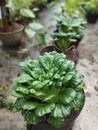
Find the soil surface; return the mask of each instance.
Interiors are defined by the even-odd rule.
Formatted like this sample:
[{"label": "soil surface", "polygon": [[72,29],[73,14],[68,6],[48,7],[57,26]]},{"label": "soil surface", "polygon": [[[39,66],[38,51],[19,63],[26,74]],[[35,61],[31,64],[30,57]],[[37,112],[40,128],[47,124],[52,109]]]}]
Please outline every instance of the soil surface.
[{"label": "soil surface", "polygon": [[[77,70],[84,75],[85,83],[86,102],[84,107],[81,113],[77,119],[75,121],[73,128],[73,130],[98,130],[98,23],[94,24],[89,24],[88,23],[87,28],[84,32],[84,37],[81,42],[78,48],[79,54],[79,60],[77,66]],[[39,51],[41,47],[38,43],[35,38],[31,39],[29,39],[24,36],[22,40],[22,45],[18,48],[13,50],[4,48],[1,42],[0,43],[0,89],[1,89],[5,86],[9,87],[8,88],[8,93],[7,91],[6,96],[14,100],[14,98],[10,95],[10,91],[13,86],[14,86],[13,79],[15,77],[20,73],[20,69],[18,65],[19,62],[29,58],[34,59],[39,56]],[[21,113],[13,113],[9,111],[8,111],[3,108],[4,109],[0,109],[0,130],[26,130],[26,123],[23,119],[21,115]],[[53,15],[56,10],[60,5],[56,5],[56,6],[50,9],[46,9],[41,12],[39,16],[40,20],[44,27],[44,30],[46,33],[47,40],[50,39],[49,34],[51,34],[55,29],[55,25],[56,21],[54,19],[54,15]]]}]

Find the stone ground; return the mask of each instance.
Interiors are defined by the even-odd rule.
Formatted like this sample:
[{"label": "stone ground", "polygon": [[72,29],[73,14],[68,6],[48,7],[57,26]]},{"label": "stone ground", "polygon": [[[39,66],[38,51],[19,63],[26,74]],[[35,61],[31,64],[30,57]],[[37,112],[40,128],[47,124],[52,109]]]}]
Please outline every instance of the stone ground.
[{"label": "stone ground", "polygon": [[[97,23],[93,25],[89,24],[88,23],[87,28],[84,32],[84,37],[81,42],[78,49],[79,51],[79,60],[77,66],[77,70],[84,75],[85,82],[85,86],[86,100],[85,105],[81,113],[77,119],[75,121],[73,128],[73,130],[98,130],[98,23]],[[23,38],[23,42],[21,47],[17,49],[13,50],[7,49],[4,48],[0,42],[0,89],[5,86],[5,85],[9,87],[9,90],[5,96],[10,97],[10,91],[13,85],[12,79],[18,75],[20,71],[18,64],[21,61],[28,58],[28,57],[32,58],[32,59],[37,57],[39,55],[39,51],[41,47],[38,45],[33,44],[37,42],[33,38],[33,42],[27,39],[28,38]],[[3,108],[4,109],[0,109],[0,130],[26,130],[26,123],[23,119],[20,113],[13,113],[9,111],[8,111]],[[56,10],[58,6],[58,5],[51,9],[45,10],[41,13],[40,14],[40,20],[44,27],[46,32],[48,30],[49,34],[55,30],[54,24],[55,25],[54,15],[53,14]]]}]

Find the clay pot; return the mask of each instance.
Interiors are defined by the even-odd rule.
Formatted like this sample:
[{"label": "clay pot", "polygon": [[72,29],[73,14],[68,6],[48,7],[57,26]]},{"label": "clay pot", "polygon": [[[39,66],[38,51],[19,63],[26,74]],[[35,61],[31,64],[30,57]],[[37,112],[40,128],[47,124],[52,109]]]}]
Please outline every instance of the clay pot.
[{"label": "clay pot", "polygon": [[24,26],[20,24],[15,24],[12,26],[8,28],[10,28],[10,32],[0,32],[0,39],[5,47],[11,48],[19,46],[21,42],[23,30],[24,28]]}]

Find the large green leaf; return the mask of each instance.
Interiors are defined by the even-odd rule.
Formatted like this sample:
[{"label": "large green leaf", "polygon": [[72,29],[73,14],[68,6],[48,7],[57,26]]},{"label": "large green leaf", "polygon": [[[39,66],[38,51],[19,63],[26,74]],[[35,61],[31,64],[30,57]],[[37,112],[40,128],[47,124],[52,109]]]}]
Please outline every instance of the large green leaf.
[{"label": "large green leaf", "polygon": [[72,107],[76,110],[78,110],[82,107],[83,107],[85,101],[85,97],[81,92],[77,92],[77,96],[76,97],[72,103]]},{"label": "large green leaf", "polygon": [[44,86],[43,82],[39,81],[38,82],[37,80],[33,82],[32,85],[33,87],[37,89],[41,89],[43,86],[44,88]]},{"label": "large green leaf", "polygon": [[[27,64],[27,61],[23,62],[20,62],[19,65],[22,70],[27,74],[31,74],[31,70]],[[29,61],[28,62],[29,64]]]},{"label": "large green leaf", "polygon": [[60,104],[56,104],[55,108],[52,113],[52,116],[55,118],[63,118],[67,117],[70,113],[71,111],[71,107],[67,105],[68,106]]},{"label": "large green leaf", "polygon": [[59,79],[60,77],[60,75],[58,74],[54,74],[53,78],[54,76],[54,79]]},{"label": "large green leaf", "polygon": [[[56,97],[56,95],[55,94],[49,94],[49,95],[47,95],[44,97],[44,99],[43,99],[45,102],[50,102],[51,100],[54,99],[54,97]],[[48,93],[47,93],[48,94]]]},{"label": "large green leaf", "polygon": [[20,111],[22,107],[23,104],[27,102],[27,100],[23,98],[18,98],[20,99],[17,99],[13,107],[12,111],[15,112]]},{"label": "large green leaf", "polygon": [[22,16],[31,18],[35,18],[35,14],[33,13],[34,12],[29,9],[22,8],[20,11],[20,13]]},{"label": "large green leaf", "polygon": [[33,102],[27,101],[29,102],[24,103],[22,106],[23,109],[27,110],[31,110],[35,109],[38,105],[38,103],[37,102]]},{"label": "large green leaf", "polygon": [[64,118],[55,118],[51,117],[49,123],[53,126],[57,128],[59,128],[63,126],[64,124]]},{"label": "large green leaf", "polygon": [[16,91],[17,87],[17,86],[13,88],[11,92],[12,96],[19,98],[21,98],[25,96],[25,95],[20,92],[18,92]]},{"label": "large green leaf", "polygon": [[71,80],[73,76],[75,73],[75,71],[70,72],[66,73],[65,77],[64,78],[64,82],[66,83]]},{"label": "large green leaf", "polygon": [[62,93],[60,96],[60,101],[64,104],[68,104],[73,101],[77,94],[75,90],[71,88],[66,88]]},{"label": "large green leaf", "polygon": [[55,106],[55,104],[53,103],[48,103],[50,104],[46,104],[38,105],[40,106],[36,108],[35,112],[37,116],[43,116],[48,113],[51,113]]},{"label": "large green leaf", "polygon": [[56,102],[58,99],[59,89],[56,88],[56,87],[52,87],[45,90],[45,92],[48,93],[44,96],[43,101],[48,102]]},{"label": "large green leaf", "polygon": [[30,89],[30,92],[31,94],[39,97],[40,96],[44,96],[46,94],[42,91],[37,90],[33,89]]},{"label": "large green leaf", "polygon": [[36,33],[33,29],[28,26],[25,28],[25,32],[29,38],[30,38],[34,37]]},{"label": "large green leaf", "polygon": [[43,28],[43,26],[39,23],[35,22],[33,22],[29,24],[29,27],[33,29],[34,30],[38,30]]},{"label": "large green leaf", "polygon": [[80,74],[76,72],[76,73],[68,84],[68,86],[73,87],[75,89],[79,89],[79,86],[82,82],[83,84],[83,76]]},{"label": "large green leaf", "polygon": [[[10,10],[11,7],[11,9],[15,9],[15,5],[14,5],[13,1],[9,0],[7,0],[6,8],[7,6]],[[2,2],[2,0],[1,0],[1,4]]]},{"label": "large green leaf", "polygon": [[44,45],[46,45],[45,34],[43,33],[39,33],[37,36],[37,37],[39,44]]},{"label": "large green leaf", "polygon": [[16,91],[21,92],[23,94],[29,94],[29,89],[27,87],[23,86],[18,86],[16,89]]},{"label": "large green leaf", "polygon": [[19,83],[25,83],[31,81],[32,79],[28,74],[22,73],[20,76],[14,79],[14,82]]},{"label": "large green leaf", "polygon": [[37,116],[36,115],[34,111],[29,111],[25,110],[27,111],[22,111],[22,113],[24,117],[28,124],[33,124],[33,125],[37,124],[40,120],[41,119]]},{"label": "large green leaf", "polygon": [[71,71],[69,72],[74,71],[75,67],[75,66],[74,62],[73,62],[69,60],[66,62],[66,63],[68,67],[67,70],[67,71]]}]

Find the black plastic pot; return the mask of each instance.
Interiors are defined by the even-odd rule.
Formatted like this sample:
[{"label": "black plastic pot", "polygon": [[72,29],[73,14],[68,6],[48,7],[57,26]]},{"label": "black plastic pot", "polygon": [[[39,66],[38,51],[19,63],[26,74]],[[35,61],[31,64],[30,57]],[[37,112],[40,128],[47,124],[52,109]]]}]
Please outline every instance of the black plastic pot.
[{"label": "black plastic pot", "polygon": [[98,15],[95,11],[95,13],[91,11],[88,11],[86,14],[86,16],[87,22],[93,24],[97,22]]},{"label": "black plastic pot", "polygon": [[[33,125],[27,124],[27,130],[72,130],[73,125],[75,120],[79,115],[81,111],[83,108],[83,106],[80,110],[76,111],[72,111],[70,115],[69,116],[65,118],[65,122],[63,126],[64,127],[59,128],[55,128],[47,122],[47,118],[43,121],[39,122],[37,125]],[[83,89],[82,88],[81,92],[85,97],[85,93]]]},{"label": "black plastic pot", "polygon": [[79,44],[82,39],[82,37],[76,40],[78,41],[75,42],[71,42],[70,46],[76,46],[74,47],[78,48]]},{"label": "black plastic pot", "polygon": [[[63,52],[67,57],[67,59],[72,61],[76,64],[77,64],[79,56],[78,54],[78,50],[74,47],[76,46],[71,46],[69,50],[68,48],[67,52],[66,50]],[[53,45],[49,45],[44,47],[40,50],[40,54],[42,55],[46,52],[58,51],[56,52],[61,53],[62,53],[61,51],[56,48],[57,47]]]},{"label": "black plastic pot", "polygon": [[65,117],[65,122],[63,127],[59,128],[56,128],[51,125],[46,121],[42,121],[40,122],[36,125],[29,125],[28,123],[27,128],[27,130],[72,130],[73,125],[74,121],[78,116],[81,110],[79,111],[72,111],[72,112],[66,119]]}]

